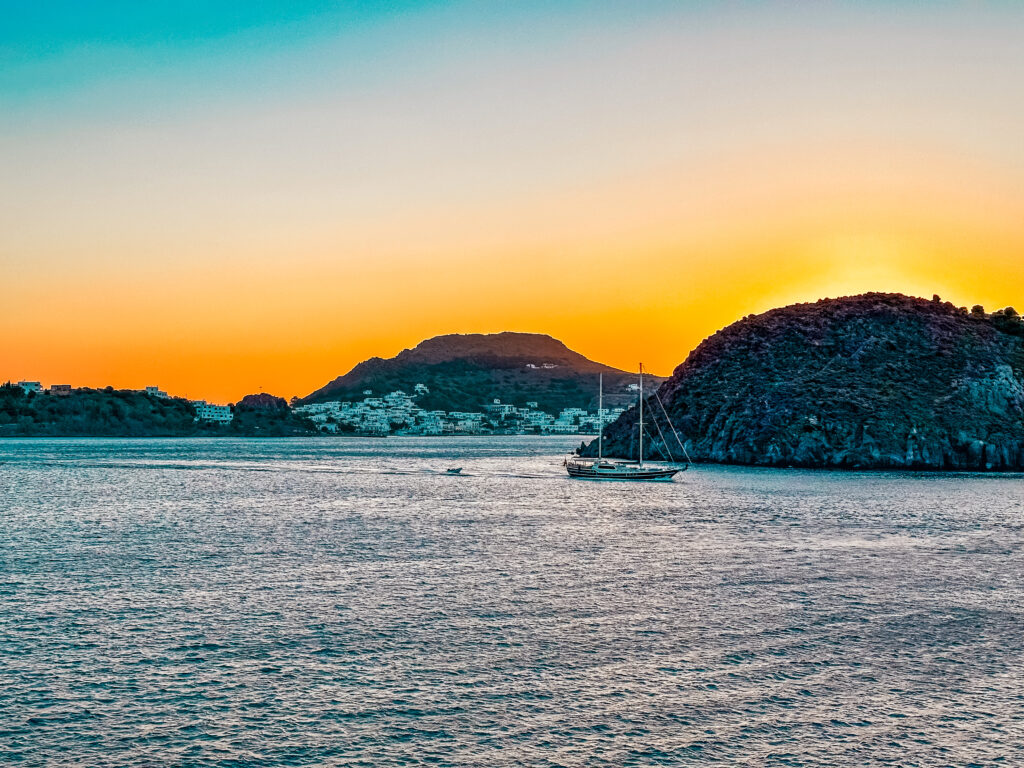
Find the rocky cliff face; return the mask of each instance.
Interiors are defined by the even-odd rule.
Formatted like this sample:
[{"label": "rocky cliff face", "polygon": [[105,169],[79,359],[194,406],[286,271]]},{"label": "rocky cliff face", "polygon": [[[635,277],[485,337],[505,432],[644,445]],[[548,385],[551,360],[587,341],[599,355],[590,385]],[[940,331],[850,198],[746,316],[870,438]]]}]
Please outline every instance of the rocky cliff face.
[{"label": "rocky cliff face", "polygon": [[261,410],[287,410],[288,404],[284,398],[277,397],[266,393],[259,393],[257,394],[249,394],[243,397],[236,405],[236,409]]},{"label": "rocky cliff face", "polygon": [[[663,415],[659,397],[693,460],[757,465],[845,468],[1024,469],[1024,323],[1011,308],[987,315],[980,306],[970,311],[934,299],[930,301],[896,294],[867,294],[786,307],[740,320],[703,341],[646,402],[646,420],[654,420],[645,434],[645,456],[681,453]],[[637,450],[636,408],[605,429],[605,454],[635,458]]]}]

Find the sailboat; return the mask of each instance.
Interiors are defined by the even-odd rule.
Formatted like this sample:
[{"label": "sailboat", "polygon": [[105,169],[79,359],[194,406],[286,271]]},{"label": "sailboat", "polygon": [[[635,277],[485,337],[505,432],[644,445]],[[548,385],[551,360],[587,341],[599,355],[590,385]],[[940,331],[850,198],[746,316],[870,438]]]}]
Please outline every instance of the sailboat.
[{"label": "sailboat", "polygon": [[644,410],[643,383],[643,367],[641,362],[639,369],[639,462],[634,462],[604,459],[603,454],[603,431],[604,421],[603,398],[603,374],[599,375],[599,396],[598,419],[599,423],[598,454],[597,459],[587,459],[574,456],[566,460],[565,466],[570,477],[581,479],[602,480],[671,480],[677,473],[686,469],[688,465],[666,467],[645,465],[643,457]]}]

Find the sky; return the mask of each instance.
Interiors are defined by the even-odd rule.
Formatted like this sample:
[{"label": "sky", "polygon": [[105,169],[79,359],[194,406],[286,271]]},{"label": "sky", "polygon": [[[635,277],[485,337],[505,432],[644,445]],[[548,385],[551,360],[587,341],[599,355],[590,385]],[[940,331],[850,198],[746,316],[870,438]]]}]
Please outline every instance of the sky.
[{"label": "sky", "polygon": [[869,291],[897,291],[991,309],[1024,303],[1024,2],[372,2],[175,0],[23,3],[0,2],[0,378],[86,386],[161,387],[175,394],[227,403],[259,390],[287,397],[307,394],[372,354],[387,358],[436,334],[510,331],[545,332],[601,363],[668,374],[704,337],[746,315],[789,303]]}]

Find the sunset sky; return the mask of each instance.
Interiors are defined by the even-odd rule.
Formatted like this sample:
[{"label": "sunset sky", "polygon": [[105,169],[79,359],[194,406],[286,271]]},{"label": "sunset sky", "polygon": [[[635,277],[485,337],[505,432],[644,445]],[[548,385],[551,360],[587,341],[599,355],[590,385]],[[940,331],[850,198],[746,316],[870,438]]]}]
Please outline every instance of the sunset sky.
[{"label": "sunset sky", "polygon": [[962,305],[1024,305],[1024,3],[398,2],[75,2],[4,4],[0,47],[0,377],[87,386],[162,387],[176,394],[227,402],[259,389],[284,396],[307,394],[369,355],[390,356],[438,333],[514,330],[548,333],[601,363],[668,374],[703,337],[747,314],[793,302],[874,290],[940,295]]}]

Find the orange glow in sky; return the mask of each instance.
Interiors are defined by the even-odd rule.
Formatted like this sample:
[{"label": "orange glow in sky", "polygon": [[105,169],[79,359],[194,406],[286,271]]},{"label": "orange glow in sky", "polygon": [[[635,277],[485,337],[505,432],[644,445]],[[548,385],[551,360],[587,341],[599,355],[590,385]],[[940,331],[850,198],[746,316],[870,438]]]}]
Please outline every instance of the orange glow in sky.
[{"label": "orange glow in sky", "polygon": [[0,118],[0,302],[0,379],[132,388],[155,384],[175,394],[226,402],[260,390],[288,397],[307,394],[371,355],[388,357],[435,334],[516,330],[551,334],[592,359],[631,370],[639,360],[665,376],[707,335],[747,314],[798,301],[879,289],[1024,310],[1024,101],[1010,97],[1024,80],[1024,53],[1014,32],[1024,15],[1012,8],[935,9],[898,4],[867,10],[685,12],[669,6],[647,17],[547,18],[537,10],[518,20],[524,33],[513,38],[499,19],[434,15],[430,8],[376,23],[358,38],[366,50],[394,51],[376,64],[354,63],[344,29],[300,36],[261,55],[229,35],[179,52],[180,62],[97,69],[90,79],[50,82],[75,60],[18,61],[0,87],[16,106]]}]

